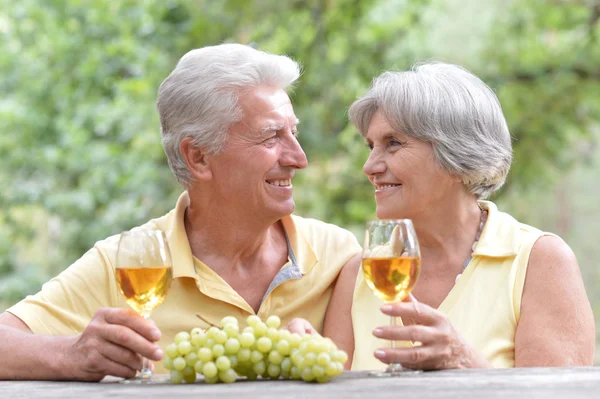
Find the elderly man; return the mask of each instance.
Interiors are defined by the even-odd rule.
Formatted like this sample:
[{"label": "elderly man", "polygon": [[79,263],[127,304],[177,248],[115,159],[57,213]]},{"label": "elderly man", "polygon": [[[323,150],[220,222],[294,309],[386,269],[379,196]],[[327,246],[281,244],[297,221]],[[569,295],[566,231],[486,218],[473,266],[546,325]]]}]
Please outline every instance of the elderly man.
[{"label": "elderly man", "polygon": [[307,159],[297,139],[297,119],[285,90],[299,77],[299,65],[288,57],[269,54],[239,44],[227,44],[194,50],[183,56],[172,73],[160,86],[157,105],[160,116],[164,148],[171,168],[177,179],[186,189],[171,212],[140,227],[165,231],[172,254],[174,281],[167,299],[152,315],[155,325],[130,311],[116,288],[114,266],[118,236],[101,241],[60,275],[44,285],[38,294],[26,298],[0,316],[0,379],[50,379],[99,380],[108,375],[133,377],[142,366],[141,355],[158,362],[163,356],[161,349],[178,331],[215,324],[224,316],[236,316],[242,324],[248,315],[256,314],[262,318],[277,314],[285,325],[297,316],[307,319],[320,331],[333,287],[340,270],[361,249],[351,232],[318,221],[293,216],[292,180],[296,171],[307,167]]}]

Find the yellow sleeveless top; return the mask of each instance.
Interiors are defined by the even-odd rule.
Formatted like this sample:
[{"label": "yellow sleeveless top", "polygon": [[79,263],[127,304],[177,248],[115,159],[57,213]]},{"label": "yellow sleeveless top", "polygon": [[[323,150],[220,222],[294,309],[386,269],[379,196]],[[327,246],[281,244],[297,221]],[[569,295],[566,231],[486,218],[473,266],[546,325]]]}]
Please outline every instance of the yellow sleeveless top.
[{"label": "yellow sleeveless top", "polygon": [[[520,305],[529,256],[532,246],[540,236],[548,234],[530,226],[520,223],[511,216],[498,210],[494,203],[487,201],[479,201],[480,205],[488,211],[488,217],[472,258],[458,281],[438,309],[447,315],[454,326],[469,343],[487,358],[494,368],[514,367],[514,339],[516,327],[520,316]],[[352,370],[380,369],[385,366],[372,355],[377,348],[389,347],[389,341],[378,339],[371,334],[375,327],[389,325],[390,319],[378,309],[384,302],[375,296],[365,283],[362,272],[359,272],[355,288],[352,309],[352,319],[354,331],[355,349],[352,366]]]}]

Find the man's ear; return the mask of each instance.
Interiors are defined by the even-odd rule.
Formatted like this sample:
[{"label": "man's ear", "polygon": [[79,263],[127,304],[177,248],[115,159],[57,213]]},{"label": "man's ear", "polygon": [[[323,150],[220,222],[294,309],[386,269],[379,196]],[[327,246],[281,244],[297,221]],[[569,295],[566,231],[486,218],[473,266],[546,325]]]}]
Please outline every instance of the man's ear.
[{"label": "man's ear", "polygon": [[201,147],[194,146],[192,142],[192,137],[186,137],[181,141],[180,149],[191,175],[195,180],[202,181],[209,181],[212,177],[212,173],[205,149]]}]

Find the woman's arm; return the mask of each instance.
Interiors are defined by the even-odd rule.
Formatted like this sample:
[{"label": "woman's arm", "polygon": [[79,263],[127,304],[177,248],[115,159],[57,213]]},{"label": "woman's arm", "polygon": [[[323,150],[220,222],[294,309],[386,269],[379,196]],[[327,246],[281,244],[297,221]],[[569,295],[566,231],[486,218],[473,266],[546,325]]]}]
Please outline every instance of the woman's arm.
[{"label": "woman's arm", "polygon": [[345,369],[350,369],[354,351],[354,338],[351,313],[354,289],[361,262],[361,254],[356,254],[343,268],[339,276],[332,295],[325,317],[324,324],[323,335],[332,339],[339,348],[345,351],[348,355],[348,360],[345,365]]},{"label": "woman's arm", "polygon": [[560,238],[553,236],[542,236],[534,245],[530,255],[521,304],[521,316],[516,330],[515,341],[515,367],[550,366],[564,366],[593,365],[595,345],[595,328],[593,315],[576,258],[569,246]]}]

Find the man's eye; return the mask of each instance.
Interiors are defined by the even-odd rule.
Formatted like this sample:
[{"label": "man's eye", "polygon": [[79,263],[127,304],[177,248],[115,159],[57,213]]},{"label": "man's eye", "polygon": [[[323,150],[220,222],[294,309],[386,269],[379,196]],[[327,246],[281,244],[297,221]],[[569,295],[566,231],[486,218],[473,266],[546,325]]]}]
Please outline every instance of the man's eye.
[{"label": "man's eye", "polygon": [[403,143],[397,140],[392,139],[392,140],[389,141],[389,145],[392,146],[402,146],[403,144]]},{"label": "man's eye", "polygon": [[366,142],[365,141],[365,145],[369,150],[373,150],[374,147],[372,143]]}]

